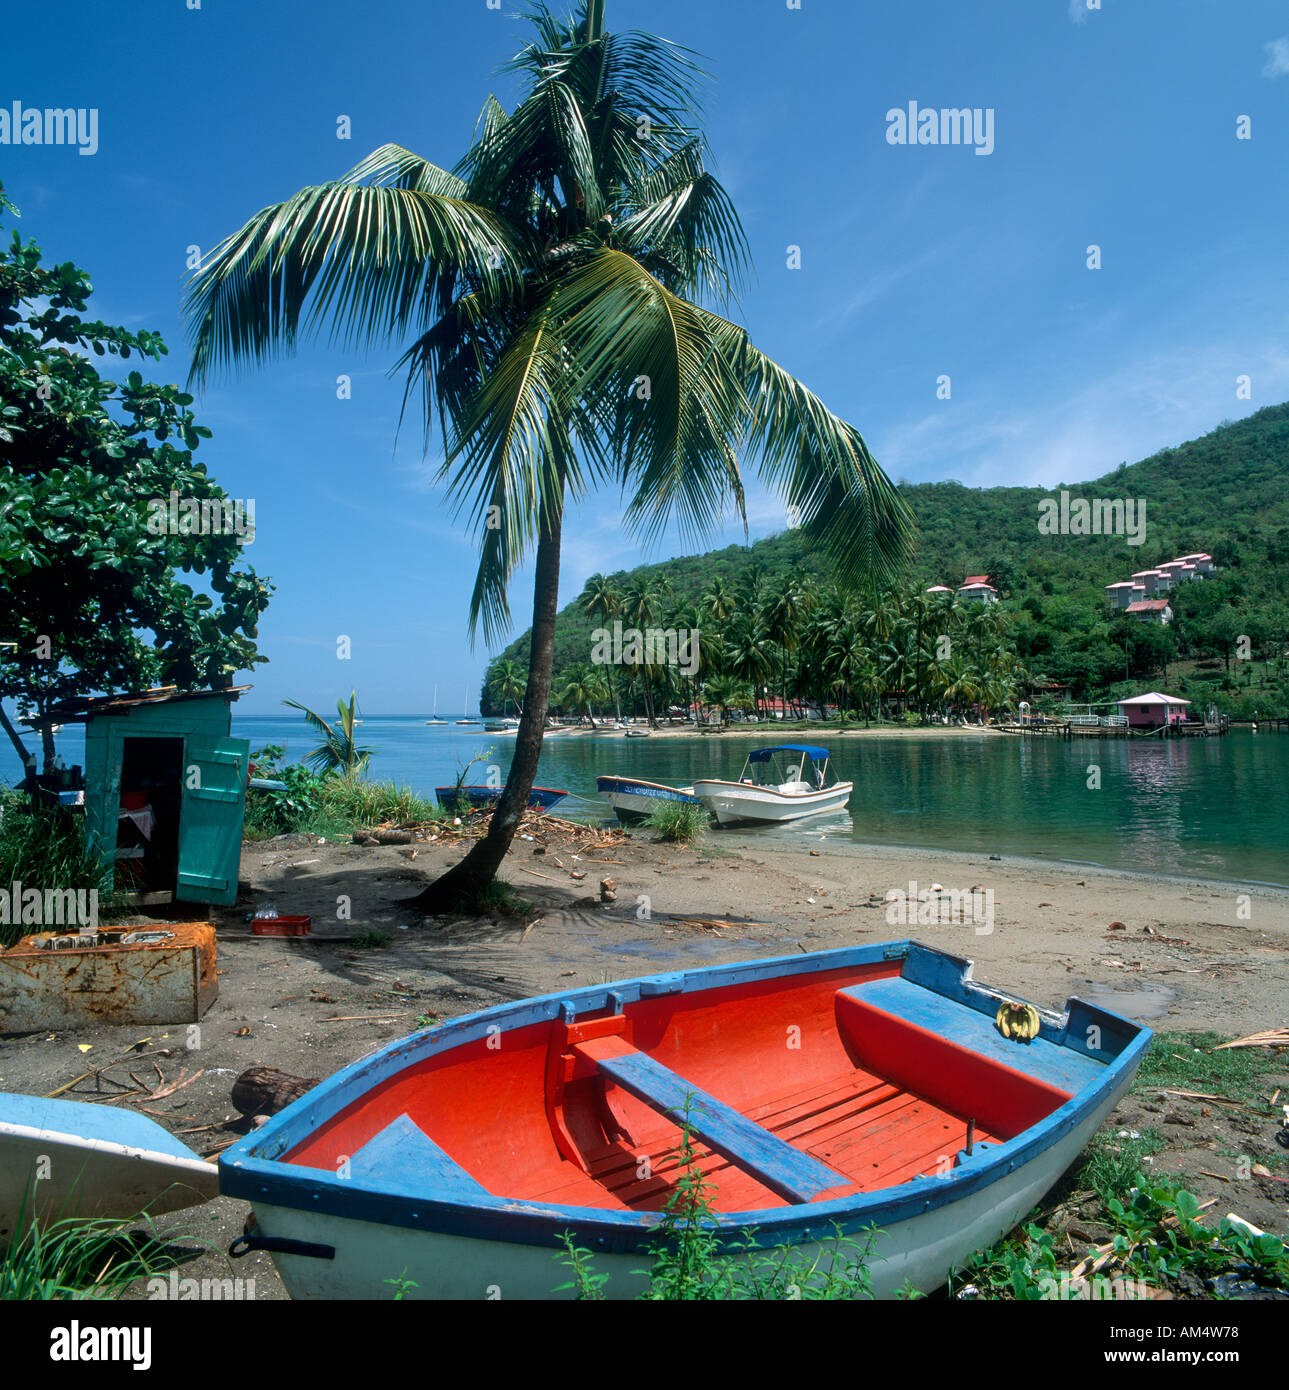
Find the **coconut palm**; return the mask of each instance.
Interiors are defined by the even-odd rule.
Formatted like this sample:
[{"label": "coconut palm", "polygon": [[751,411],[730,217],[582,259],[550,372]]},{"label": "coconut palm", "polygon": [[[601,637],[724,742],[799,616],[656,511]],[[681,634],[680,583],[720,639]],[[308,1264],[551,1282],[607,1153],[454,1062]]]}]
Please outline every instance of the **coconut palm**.
[{"label": "coconut palm", "polygon": [[518,705],[524,696],[526,685],[525,676],[519,664],[511,660],[507,659],[499,661],[493,665],[488,674],[488,689],[493,698],[501,701],[503,706],[503,714],[507,714],[512,701]]},{"label": "coconut palm", "polygon": [[319,715],[301,703],[285,699],[282,704],[301,711],[309,724],[323,740],[319,746],[306,755],[305,761],[313,766],[315,771],[324,776],[337,772],[348,778],[352,778],[365,769],[375,749],[356,746],[355,729],[357,713],[356,692],[351,692],[350,702],[346,705],[342,699],[337,702],[338,720],[335,725],[330,724]]},{"label": "coconut palm", "polygon": [[593,727],[595,723],[594,710],[596,705],[604,705],[612,698],[603,670],[589,665],[581,665],[572,670],[558,696],[562,706],[588,718]]},{"label": "coconut palm", "polygon": [[706,143],[696,124],[700,70],[686,51],[644,32],[607,33],[604,0],[584,0],[576,17],[561,22],[542,4],[529,9],[535,37],[508,65],[527,89],[513,111],[488,98],[470,149],[451,172],[395,144],[377,150],[346,175],[263,209],[210,253],[190,286],[185,308],[195,341],[192,377],[290,351],[300,335],[330,325],[334,336],[355,344],[406,343],[407,392],[442,429],[446,452],[440,475],[451,501],[479,528],[481,558],[469,611],[470,631],[492,640],[509,626],[508,584],[517,566],[534,556],[534,598],[527,693],[509,776],[486,836],[418,901],[428,912],[475,901],[496,873],[517,828],[535,777],[549,702],[564,509],[606,483],[624,490],[628,528],[649,541],[675,521],[688,536],[710,535],[730,506],[743,515],[742,462],[799,513],[803,526],[847,583],[900,570],[908,559],[912,516],[856,430],[752,344],[746,331],[722,312],[743,285],[748,250],[733,204],[706,165]]}]

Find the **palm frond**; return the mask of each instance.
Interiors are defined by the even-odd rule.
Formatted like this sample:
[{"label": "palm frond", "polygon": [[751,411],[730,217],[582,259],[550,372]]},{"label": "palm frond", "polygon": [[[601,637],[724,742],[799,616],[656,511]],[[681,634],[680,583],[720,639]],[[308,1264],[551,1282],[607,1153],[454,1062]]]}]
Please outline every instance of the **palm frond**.
[{"label": "palm frond", "polygon": [[394,145],[374,152],[344,179],[304,189],[282,203],[263,209],[213,250],[189,283],[182,308],[195,346],[190,378],[200,383],[217,365],[264,361],[295,346],[308,300],[304,331],[313,332],[329,320],[332,339],[360,345],[384,341],[414,324],[424,329],[441,314],[444,285],[462,281],[498,297],[516,285],[522,261],[515,231],[492,211],[462,198],[460,179]]}]

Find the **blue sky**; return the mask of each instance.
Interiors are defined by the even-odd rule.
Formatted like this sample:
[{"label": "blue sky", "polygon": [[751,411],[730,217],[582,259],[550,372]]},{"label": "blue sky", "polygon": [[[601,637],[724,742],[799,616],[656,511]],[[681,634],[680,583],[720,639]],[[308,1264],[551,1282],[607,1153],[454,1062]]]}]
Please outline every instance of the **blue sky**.
[{"label": "blue sky", "polygon": [[[741,308],[755,341],[863,430],[879,462],[895,478],[1054,485],[1089,478],[1289,396],[1286,148],[1289,141],[1289,8],[1271,0],[1107,0],[1090,12],[1086,0],[926,0],[898,5],[842,0],[608,0],[609,28],[646,28],[703,53],[714,76],[706,101],[708,133],[752,246],[757,277]],[[395,140],[448,167],[461,155],[488,90],[511,103],[514,81],[495,72],[525,34],[511,1],[339,2],[145,0],[122,6],[55,0],[9,14],[0,66],[0,106],[98,108],[98,151],[88,158],[67,147],[0,146],[0,177],[48,259],[73,260],[92,272],[97,317],[163,332],[172,351],[160,376],[182,380],[189,360],[178,310],[189,246],[208,249],[262,206],[341,173],[378,145]],[[216,433],[197,455],[233,497],[256,499],[257,534],[247,558],[278,586],[259,636],[271,664],[256,669],[244,713],[274,713],[285,696],[324,708],[355,686],[367,712],[427,712],[435,684],[442,712],[474,699],[489,652],[465,636],[476,547],[430,480],[439,452],[422,461],[418,423],[394,446],[401,385],[386,376],[400,345],[364,356],[321,342],[265,369],[218,381],[197,399],[198,417]],[[590,498],[566,526],[562,599],[574,597],[588,575],[695,549],[674,536],[643,553],[622,530],[616,493]],[[888,143],[888,110],[976,106],[994,112],[994,150]],[[753,487],[748,502],[753,538],[783,528],[782,505]],[[525,571],[511,589],[517,631],[525,627],[531,582]],[[743,539],[733,517],[714,545]],[[1086,268],[1088,245],[1101,246],[1102,269]],[[338,375],[352,377],[352,398],[337,400]],[[351,118],[352,139],[335,138],[339,115]],[[940,375],[951,377],[951,399],[936,399]],[[339,636],[351,638],[351,659],[336,659]],[[1251,378],[1251,399],[1237,399],[1238,376]],[[1239,117],[1249,117],[1252,139],[1237,140]],[[800,246],[801,269],[788,269],[788,247]]]}]

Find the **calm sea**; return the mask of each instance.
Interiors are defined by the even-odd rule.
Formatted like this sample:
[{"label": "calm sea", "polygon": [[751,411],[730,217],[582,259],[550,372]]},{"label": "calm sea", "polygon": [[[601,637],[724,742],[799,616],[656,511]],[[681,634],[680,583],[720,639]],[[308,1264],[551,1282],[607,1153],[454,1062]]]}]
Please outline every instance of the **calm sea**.
[{"label": "calm sea", "polygon": [[[856,784],[849,813],[810,818],[794,828],[738,829],[739,841],[847,837],[859,843],[913,846],[1037,857],[1143,871],[1289,886],[1289,733],[1240,731],[1221,739],[1072,741],[1032,740],[990,735],[938,738],[871,737],[835,741],[835,771]],[[616,772],[674,784],[688,784],[697,776],[737,777],[748,749],[774,740],[768,732],[759,736],[626,739],[621,733],[547,740],[537,781],[573,793],[560,809],[564,814],[599,817],[608,811],[595,792],[596,775]],[[468,780],[484,782],[489,762],[507,771],[514,739],[454,726],[427,726],[421,716],[365,716],[360,742],[375,749],[368,775],[403,783],[424,796],[455,778],[465,761],[492,750]],[[284,746],[291,762],[305,755],[316,742],[299,717],[236,717],[232,732],[257,748],[270,743]],[[70,726],[58,736],[59,751],[68,765],[83,761],[81,730]]]}]

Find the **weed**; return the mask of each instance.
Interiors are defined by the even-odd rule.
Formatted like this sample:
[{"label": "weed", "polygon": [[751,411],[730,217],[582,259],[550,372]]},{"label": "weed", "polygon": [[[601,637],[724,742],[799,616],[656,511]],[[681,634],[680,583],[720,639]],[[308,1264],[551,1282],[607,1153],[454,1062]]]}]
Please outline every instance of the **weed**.
[{"label": "weed", "polygon": [[[673,1153],[679,1168],[660,1224],[652,1239],[653,1261],[648,1272],[648,1287],[639,1297],[648,1300],[849,1300],[872,1297],[868,1263],[877,1232],[869,1227],[862,1242],[847,1236],[834,1224],[832,1240],[821,1241],[813,1251],[785,1245],[760,1247],[751,1229],[732,1241],[719,1234],[712,1202],[713,1187],[704,1176],[689,1120],[692,1099],[681,1118],[681,1139]],[[580,1299],[601,1300],[608,1275],[595,1272],[592,1253],[576,1245],[570,1232],[562,1237],[564,1251],[556,1258],[570,1269],[573,1278],[558,1291],[575,1290]]]},{"label": "weed", "polygon": [[[86,848],[82,819],[58,807],[34,805],[26,794],[8,787],[0,790],[0,886],[7,890],[11,883],[22,882],[24,889],[51,890],[99,890],[99,920],[119,915],[118,905],[104,887],[108,866],[106,860]],[[0,923],[0,946],[9,947],[35,927],[18,921]]]},{"label": "weed", "polygon": [[655,838],[662,842],[692,844],[700,840],[706,832],[709,819],[707,810],[702,806],[687,802],[661,801],[644,821],[645,826],[656,832]]},{"label": "weed", "polygon": [[386,947],[391,939],[388,933],[375,929],[367,929],[354,933],[349,944],[356,949],[378,949]]}]

